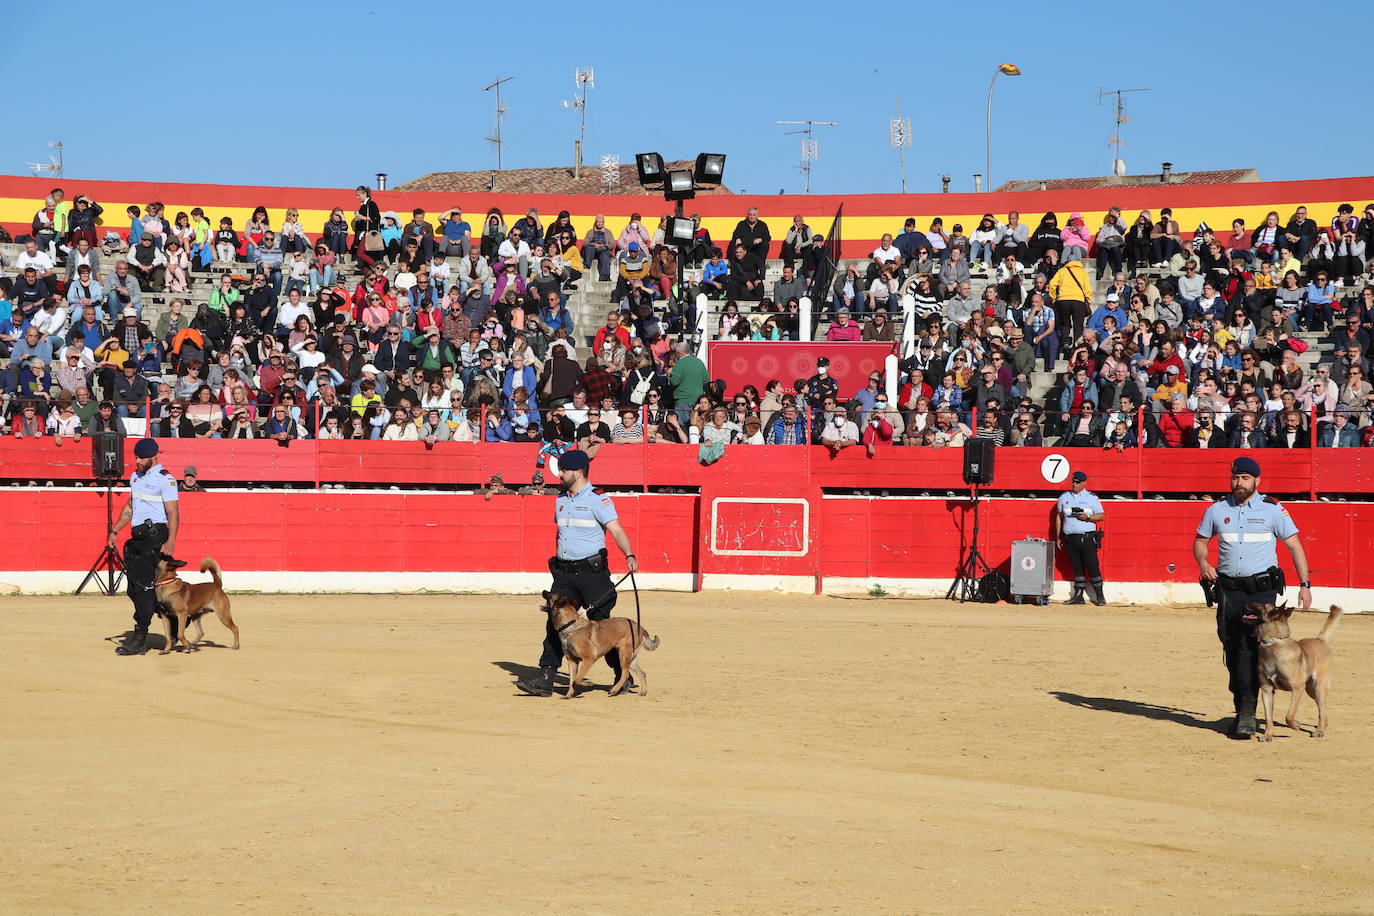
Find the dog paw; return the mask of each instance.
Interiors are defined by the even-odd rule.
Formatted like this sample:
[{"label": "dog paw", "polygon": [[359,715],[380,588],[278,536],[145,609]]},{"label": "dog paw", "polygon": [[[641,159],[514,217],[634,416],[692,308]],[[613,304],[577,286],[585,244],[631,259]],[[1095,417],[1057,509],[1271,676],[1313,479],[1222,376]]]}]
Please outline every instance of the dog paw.
[{"label": "dog paw", "polygon": [[1272,742],[1272,736],[1263,735],[1256,736],[1256,740],[1262,742]]}]

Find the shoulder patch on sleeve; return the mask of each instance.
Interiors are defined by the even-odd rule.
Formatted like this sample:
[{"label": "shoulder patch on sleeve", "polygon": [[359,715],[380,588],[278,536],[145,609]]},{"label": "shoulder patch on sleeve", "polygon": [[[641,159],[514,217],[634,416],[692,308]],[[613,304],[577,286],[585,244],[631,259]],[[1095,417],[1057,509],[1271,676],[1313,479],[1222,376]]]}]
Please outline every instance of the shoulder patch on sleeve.
[{"label": "shoulder patch on sleeve", "polygon": [[172,477],[171,473],[163,466],[160,470],[162,474],[168,477]]},{"label": "shoulder patch on sleeve", "polygon": [[606,491],[603,489],[594,487],[592,490],[593,493],[599,496],[607,496]]},{"label": "shoulder patch on sleeve", "polygon": [[1271,496],[1264,496],[1263,501],[1272,505],[1281,506],[1278,500]]}]

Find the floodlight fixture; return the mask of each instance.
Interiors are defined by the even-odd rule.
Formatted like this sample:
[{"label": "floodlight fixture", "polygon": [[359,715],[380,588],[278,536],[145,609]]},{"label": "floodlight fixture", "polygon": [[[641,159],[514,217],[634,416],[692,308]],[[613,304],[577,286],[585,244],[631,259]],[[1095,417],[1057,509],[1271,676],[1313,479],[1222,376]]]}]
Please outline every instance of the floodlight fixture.
[{"label": "floodlight fixture", "polygon": [[717,186],[722,184],[726,155],[722,154],[701,153],[697,156],[693,175],[695,183],[699,185]]},{"label": "floodlight fixture", "polygon": [[674,216],[669,216],[665,235],[666,244],[681,248],[690,247],[695,241],[695,223],[691,218]]},{"label": "floodlight fixture", "polygon": [[664,186],[664,198],[669,201],[680,201],[695,198],[695,192],[692,172],[685,169],[665,171]]},{"label": "floodlight fixture", "polygon": [[635,156],[639,182],[644,186],[657,186],[663,183],[665,170],[664,161],[661,155],[657,153],[642,153]]}]

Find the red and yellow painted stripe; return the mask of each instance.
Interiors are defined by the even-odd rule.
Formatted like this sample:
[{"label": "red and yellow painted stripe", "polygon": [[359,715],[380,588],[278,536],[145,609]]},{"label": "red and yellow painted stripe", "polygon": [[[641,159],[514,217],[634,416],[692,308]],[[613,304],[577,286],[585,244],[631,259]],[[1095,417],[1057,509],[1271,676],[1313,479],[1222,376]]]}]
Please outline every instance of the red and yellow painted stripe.
[{"label": "red and yellow painted stripe", "polygon": [[[714,240],[724,243],[749,206],[757,206],[774,235],[774,256],[794,213],[803,215],[814,231],[829,233],[835,210],[844,203],[843,256],[858,257],[871,250],[884,233],[898,234],[906,217],[914,217],[923,231],[937,215],[948,229],[960,222],[969,234],[986,211],[1003,220],[1012,209],[1033,229],[1047,210],[1059,214],[1061,227],[1070,213],[1081,210],[1090,228],[1098,225],[1109,206],[1120,206],[1128,222],[1143,208],[1157,216],[1161,208],[1170,206],[1185,236],[1204,220],[1220,233],[1240,216],[1251,230],[1273,209],[1285,222],[1300,204],[1319,225],[1327,225],[1341,203],[1352,203],[1358,215],[1374,198],[1374,177],[1207,185],[1151,186],[1102,190],[964,194],[886,194],[797,196],[717,195],[688,201],[687,212],[698,212]],[[273,227],[281,225],[287,207],[295,207],[310,234],[318,234],[334,206],[351,215],[357,200],[352,188],[337,189],[99,181],[0,176],[0,221],[12,234],[29,233],[31,220],[49,190],[60,183],[69,201],[82,192],[105,207],[102,230],[128,231],[127,205],[161,201],[169,218],[199,205],[216,228],[221,217],[229,216],[239,230],[257,205],[267,207]],[[617,234],[635,211],[652,227],[672,208],[658,197],[377,191],[373,197],[383,211],[394,210],[405,222],[415,207],[426,209],[432,223],[436,215],[458,205],[477,232],[487,208],[500,207],[510,224],[530,207],[538,208],[546,224],[561,210],[567,209],[580,236],[586,232],[597,213],[606,214],[608,226]]]}]

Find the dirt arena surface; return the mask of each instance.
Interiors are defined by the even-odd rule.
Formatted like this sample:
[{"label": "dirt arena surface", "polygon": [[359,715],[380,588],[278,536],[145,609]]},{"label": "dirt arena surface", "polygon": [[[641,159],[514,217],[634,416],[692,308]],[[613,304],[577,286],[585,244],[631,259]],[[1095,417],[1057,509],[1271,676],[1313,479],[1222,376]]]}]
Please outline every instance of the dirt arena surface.
[{"label": "dirt arena surface", "polygon": [[[1374,731],[1366,702],[1374,661],[1374,619],[1347,617],[1334,643],[1337,666],[1329,736],[1319,741],[1282,728],[1272,745],[1227,740],[1220,732],[1229,701],[1211,612],[1199,609],[960,606],[940,601],[645,593],[644,623],[663,643],[644,657],[651,695],[609,698],[601,686],[570,701],[519,696],[511,677],[536,660],[542,622],[533,597],[427,596],[235,597],[244,649],[116,659],[109,641],[129,625],[127,599],[17,598],[1,600],[7,654],[0,678],[6,802],[0,810],[2,910],[26,913],[831,912],[864,913],[1066,912],[1219,913],[1374,912],[1374,790],[1368,758]],[[1315,635],[1320,618],[1295,617],[1296,635]],[[227,645],[226,632],[210,619],[206,637]],[[1315,707],[1305,698],[1299,717],[1310,728]],[[600,663],[592,680],[610,683]]]}]

